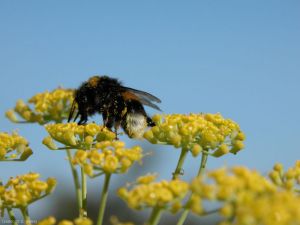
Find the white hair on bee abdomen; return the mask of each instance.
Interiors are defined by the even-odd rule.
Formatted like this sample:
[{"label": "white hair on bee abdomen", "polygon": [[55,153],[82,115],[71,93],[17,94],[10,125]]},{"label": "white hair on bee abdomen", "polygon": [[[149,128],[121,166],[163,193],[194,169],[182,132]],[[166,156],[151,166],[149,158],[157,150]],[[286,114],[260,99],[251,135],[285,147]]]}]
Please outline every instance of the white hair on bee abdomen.
[{"label": "white hair on bee abdomen", "polygon": [[147,122],[146,118],[143,114],[137,113],[128,113],[126,117],[126,121],[125,132],[127,133],[129,137],[134,138],[142,138],[143,135],[146,127],[147,127]]}]

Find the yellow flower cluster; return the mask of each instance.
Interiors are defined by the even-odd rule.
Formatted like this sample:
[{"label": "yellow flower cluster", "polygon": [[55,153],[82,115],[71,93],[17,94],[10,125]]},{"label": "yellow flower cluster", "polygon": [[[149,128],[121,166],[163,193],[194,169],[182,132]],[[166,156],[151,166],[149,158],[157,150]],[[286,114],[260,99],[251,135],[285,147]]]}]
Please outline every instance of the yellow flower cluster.
[{"label": "yellow flower cluster", "polygon": [[[185,182],[178,179],[169,181],[164,180],[160,182],[151,182],[152,179],[152,175],[147,175],[146,177],[138,178],[134,187],[132,187],[130,191],[127,187],[123,187],[118,190],[118,194],[128,205],[130,207],[138,210],[149,207],[153,208],[154,207],[164,208],[173,212],[177,212],[181,207],[181,201],[187,194],[189,190],[189,184]],[[142,181],[147,180],[147,182],[140,182]]]},{"label": "yellow flower cluster", "polygon": [[236,206],[234,207],[228,204],[221,209],[221,213],[226,217],[234,212],[234,222],[223,222],[219,225],[247,225],[251,224],[272,225],[283,225],[300,224],[300,210],[299,206],[300,202],[300,197],[288,191],[279,192],[281,191],[270,194],[267,194],[252,196],[245,193],[244,195],[240,197],[236,203]]},{"label": "yellow flower cluster", "polygon": [[[12,109],[6,112],[6,117],[10,119],[13,122],[26,122],[43,124],[47,123],[51,121],[57,122],[61,122],[68,117],[69,112],[73,101],[73,95],[74,91],[70,89],[57,88],[51,92],[47,91],[36,95],[29,99],[27,104],[22,100],[18,100],[14,109]],[[17,115],[25,120],[26,121],[20,121]],[[33,107],[30,105],[33,104]]]},{"label": "yellow flower cluster", "polygon": [[[224,203],[220,209],[219,212],[226,220],[220,224],[225,225],[245,225],[252,224],[273,225],[300,224],[300,208],[298,207],[300,203],[300,198],[296,193],[278,187],[269,180],[261,175],[257,171],[252,171],[244,167],[234,167],[231,169],[221,168],[207,173],[207,177],[199,177],[192,181],[191,186],[191,190],[193,194],[187,205],[191,210],[193,212],[199,214],[205,213],[202,204],[203,200],[217,200]],[[226,222],[232,218],[234,218],[234,220],[230,222]]]},{"label": "yellow flower cluster", "polygon": [[116,216],[112,216],[110,219],[110,221],[112,225],[134,225],[134,223],[130,222],[120,222],[118,218]]},{"label": "yellow flower cluster", "polygon": [[32,151],[28,146],[28,141],[23,137],[14,132],[10,134],[4,132],[0,132],[0,161],[11,160],[25,161],[32,153]]},{"label": "yellow flower cluster", "polygon": [[299,186],[300,182],[300,160],[295,163],[294,167],[289,168],[287,171],[284,171],[283,165],[279,163],[275,164],[272,171],[269,174],[270,179],[274,182],[273,183],[288,190],[292,190],[296,188],[296,184],[297,185]]},{"label": "yellow flower cluster", "polygon": [[202,150],[210,150],[215,151],[211,154],[216,157],[219,157],[229,152],[235,154],[239,151],[244,148],[245,135],[240,129],[238,124],[229,119],[225,119],[219,114],[193,114],[185,115],[181,114],[159,115],[155,115],[152,120],[157,124],[149,130],[145,132],[144,137],[145,139],[154,144],[166,144],[175,146],[177,148],[184,148],[190,150],[193,156],[197,156]]},{"label": "yellow flower cluster", "polygon": [[41,176],[37,173],[29,173],[27,174],[21,175],[14,178],[10,178],[5,185],[0,184],[0,196],[1,208],[18,208],[25,207],[30,204],[51,193],[54,189],[56,185],[56,180],[53,178],[48,178],[45,182],[38,179]]},{"label": "yellow flower cluster", "polygon": [[[83,217],[79,217],[81,218],[77,218],[72,221],[68,220],[63,220],[57,223],[57,225],[92,225],[93,223],[91,219]],[[56,219],[53,217],[48,217],[38,222],[37,225],[55,225],[56,223]]]},{"label": "yellow flower cluster", "polygon": [[92,123],[85,125],[79,125],[76,123],[69,123],[65,124],[59,123],[57,124],[49,124],[45,125],[45,128],[50,135],[43,140],[43,144],[44,144],[50,149],[58,149],[53,139],[56,141],[61,143],[67,146],[84,149],[89,149],[95,142],[99,142],[107,140],[114,140],[116,135],[105,127],[100,126],[94,123]]},{"label": "yellow flower cluster", "polygon": [[135,161],[140,161],[143,156],[141,147],[137,146],[130,148],[125,148],[125,143],[120,141],[103,141],[101,142],[97,142],[91,149],[87,150],[78,150],[73,157],[72,162],[75,165],[79,165],[84,168],[84,172],[89,176],[93,176],[95,170],[100,171],[100,173],[124,173],[132,166]]},{"label": "yellow flower cluster", "polygon": [[271,182],[261,175],[256,171],[250,170],[244,167],[234,167],[230,169],[224,168],[217,169],[207,173],[207,177],[211,182],[203,182],[206,180],[202,177],[196,178],[192,183],[191,188],[192,192],[198,194],[203,198],[214,200],[218,200],[222,201],[227,200],[232,200],[238,193],[248,191],[254,193],[272,192],[276,191],[276,186]]}]

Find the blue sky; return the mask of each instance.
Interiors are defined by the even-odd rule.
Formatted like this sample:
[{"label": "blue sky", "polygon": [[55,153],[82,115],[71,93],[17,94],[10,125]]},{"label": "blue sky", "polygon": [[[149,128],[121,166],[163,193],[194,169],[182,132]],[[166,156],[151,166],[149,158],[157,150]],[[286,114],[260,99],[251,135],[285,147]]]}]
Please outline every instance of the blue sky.
[{"label": "blue sky", "polygon": [[[246,149],[236,156],[230,155],[217,159],[209,159],[208,167],[213,168],[223,165],[245,165],[266,173],[275,162],[281,162],[286,166],[290,166],[298,159],[299,145],[300,106],[299,102],[300,94],[299,86],[300,82],[300,1],[253,1],[47,1],[28,1],[0,1],[0,72],[1,76],[0,91],[0,114],[4,115],[5,111],[13,106],[18,98],[27,99],[36,93],[54,89],[60,85],[70,88],[76,88],[83,81],[96,74],[106,74],[120,79],[128,86],[151,92],[162,99],[161,107],[165,113],[218,112],[238,122],[247,136]],[[27,162],[18,164],[4,164],[0,169],[2,179],[31,170],[42,172],[45,176],[56,176],[62,180],[71,178],[62,153],[51,152],[42,146],[41,141],[46,134],[43,128],[36,125],[18,125],[10,123],[4,116],[0,120],[1,131],[10,131],[16,129],[30,141],[35,154]],[[154,147],[148,144],[148,150],[154,149],[154,155],[146,160],[157,162],[150,170],[160,172],[162,178],[169,178],[180,152],[166,147]],[[200,160],[189,158],[185,170],[189,177],[193,176]],[[139,142],[124,139],[131,145]],[[150,114],[156,113],[148,108]],[[62,184],[62,189],[68,185]]]}]

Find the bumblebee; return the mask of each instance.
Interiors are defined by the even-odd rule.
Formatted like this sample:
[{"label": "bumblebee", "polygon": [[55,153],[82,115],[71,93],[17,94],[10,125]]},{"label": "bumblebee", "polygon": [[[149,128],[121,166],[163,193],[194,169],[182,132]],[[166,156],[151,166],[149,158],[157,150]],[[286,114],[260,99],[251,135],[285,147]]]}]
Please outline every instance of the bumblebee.
[{"label": "bumblebee", "polygon": [[161,109],[154,103],[161,103],[160,99],[146,92],[123,86],[119,80],[106,76],[94,76],[87,81],[82,83],[80,87],[75,92],[74,101],[73,101],[69,115],[68,122],[70,122],[75,114],[74,120],[75,122],[79,116],[80,118],[78,124],[86,124],[88,117],[98,113],[102,114],[103,120],[103,125],[110,129],[114,128],[116,135],[120,125],[130,138],[140,138],[143,134],[146,127],[154,126],[155,124],[145,111],[143,105],[151,107],[157,110]]}]

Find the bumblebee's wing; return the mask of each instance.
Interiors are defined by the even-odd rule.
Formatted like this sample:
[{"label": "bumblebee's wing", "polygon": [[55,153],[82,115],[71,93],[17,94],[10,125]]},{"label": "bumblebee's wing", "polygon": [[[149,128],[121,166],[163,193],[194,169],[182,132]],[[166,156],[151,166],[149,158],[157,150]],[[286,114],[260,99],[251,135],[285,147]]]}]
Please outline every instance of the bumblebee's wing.
[{"label": "bumblebee's wing", "polygon": [[144,105],[151,107],[157,110],[161,111],[161,109],[155,104],[151,102],[147,99],[143,98],[139,97],[141,98],[139,98],[141,103]]},{"label": "bumblebee's wing", "polygon": [[161,110],[157,105],[152,102],[155,102],[160,103],[161,101],[160,99],[154,96],[153,95],[143,91],[137,90],[132,88],[126,87],[121,86],[121,88],[124,92],[128,99],[129,98],[136,99],[140,101],[142,104],[153,108],[157,110],[161,111]]},{"label": "bumblebee's wing", "polygon": [[122,89],[125,90],[129,91],[133,93],[139,97],[142,98],[146,99],[150,101],[155,101],[153,102],[161,103],[161,100],[155,96],[149,93],[139,90],[127,87],[121,86]]}]

